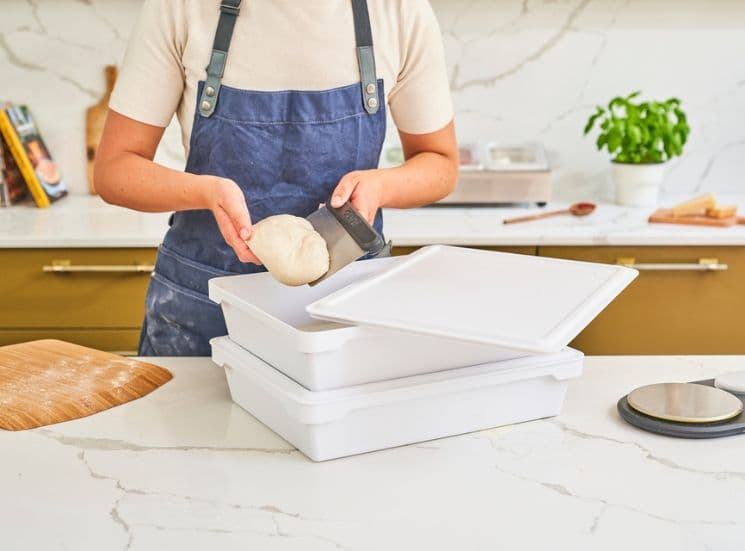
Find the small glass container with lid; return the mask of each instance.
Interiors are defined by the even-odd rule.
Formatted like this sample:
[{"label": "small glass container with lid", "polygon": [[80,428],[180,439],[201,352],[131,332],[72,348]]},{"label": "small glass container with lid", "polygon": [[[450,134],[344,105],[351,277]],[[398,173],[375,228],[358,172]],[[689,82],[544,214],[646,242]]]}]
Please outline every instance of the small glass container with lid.
[{"label": "small glass container with lid", "polygon": [[468,144],[459,144],[459,153],[460,165],[459,167],[461,171],[476,171],[483,170],[484,166],[482,158],[482,153],[480,147],[474,143],[470,143]]}]

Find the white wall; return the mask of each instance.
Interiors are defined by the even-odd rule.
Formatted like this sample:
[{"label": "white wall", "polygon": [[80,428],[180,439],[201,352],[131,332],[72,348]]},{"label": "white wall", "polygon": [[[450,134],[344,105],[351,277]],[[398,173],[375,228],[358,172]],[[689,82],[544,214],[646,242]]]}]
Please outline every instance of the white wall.
[{"label": "white wall", "polygon": [[[463,141],[494,140],[505,143],[540,141],[548,147],[560,165],[558,189],[565,195],[586,194],[605,184],[606,157],[594,150],[592,140],[581,138],[582,125],[595,104],[634,89],[643,89],[648,96],[661,99],[675,94],[683,99],[694,130],[684,158],[672,165],[666,186],[669,191],[711,190],[737,192],[745,188],[745,0],[431,0],[443,29],[457,114],[458,134]],[[0,0],[0,98],[28,103],[35,112],[54,156],[59,160],[71,189],[85,191],[84,112],[103,92],[103,65],[120,61],[129,31],[136,17],[141,0]],[[182,163],[178,132],[170,128],[158,159],[176,167]]]},{"label": "white wall", "polygon": [[510,1],[486,0],[462,1],[434,0],[446,43],[460,135],[464,138],[496,138],[501,141],[538,140],[558,154],[561,167],[559,187],[591,189],[606,182],[607,158],[593,149],[593,140],[580,137],[586,119],[595,104],[607,102],[612,96],[642,89],[651,98],[664,99],[674,94],[682,98],[691,121],[692,133],[684,158],[670,169],[666,186],[669,191],[690,191],[701,189],[745,192],[745,0],[600,0]]}]

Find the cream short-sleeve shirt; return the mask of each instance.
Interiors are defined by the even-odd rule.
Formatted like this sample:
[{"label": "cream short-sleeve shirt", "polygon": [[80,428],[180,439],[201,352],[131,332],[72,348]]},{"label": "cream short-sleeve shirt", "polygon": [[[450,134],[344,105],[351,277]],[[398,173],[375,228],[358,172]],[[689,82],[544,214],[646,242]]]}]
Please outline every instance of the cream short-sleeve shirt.
[{"label": "cream short-sleeve shirt", "polygon": [[[360,78],[356,55],[351,0],[244,0],[237,20],[222,83],[236,88],[265,91],[288,90],[325,90],[358,82]],[[176,113],[181,125],[183,142],[187,153],[196,103],[197,83],[205,77],[219,14],[219,0],[146,0],[130,41],[110,105],[112,110],[143,123],[165,127]],[[398,129],[409,134],[425,134],[441,129],[451,121],[453,113],[441,34],[428,0],[368,0],[378,77],[383,79],[389,111]]]}]

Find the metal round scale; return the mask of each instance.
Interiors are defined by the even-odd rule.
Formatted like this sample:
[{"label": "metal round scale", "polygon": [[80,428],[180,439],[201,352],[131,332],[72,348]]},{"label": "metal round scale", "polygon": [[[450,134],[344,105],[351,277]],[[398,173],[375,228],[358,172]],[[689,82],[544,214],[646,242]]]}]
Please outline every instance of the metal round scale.
[{"label": "metal round scale", "polygon": [[733,395],[723,390],[707,386],[688,383],[662,383],[645,386],[637,389],[630,393],[627,398],[629,405],[636,410],[649,416],[670,421],[693,423],[708,423],[727,420],[740,414],[743,409],[743,403]]},{"label": "metal round scale", "polygon": [[642,387],[620,399],[617,406],[620,416],[627,422],[644,430],[665,435],[686,438],[711,438],[745,433],[745,394],[735,394],[714,387],[714,379],[689,383],[663,383]]}]

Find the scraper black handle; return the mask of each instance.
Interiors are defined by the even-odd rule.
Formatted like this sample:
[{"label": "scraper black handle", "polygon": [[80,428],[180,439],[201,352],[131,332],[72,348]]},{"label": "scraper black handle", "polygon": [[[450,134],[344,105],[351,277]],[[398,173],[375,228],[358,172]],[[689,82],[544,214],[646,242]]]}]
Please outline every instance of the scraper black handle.
[{"label": "scraper black handle", "polygon": [[359,213],[351,204],[350,202],[346,202],[343,206],[336,208],[332,207],[330,200],[326,204],[326,208],[334,215],[337,220],[352,237],[355,241],[366,253],[375,255],[383,249],[386,245],[383,239],[380,235]]}]

